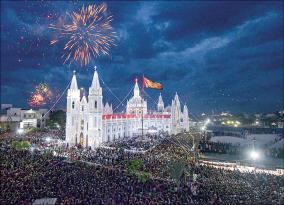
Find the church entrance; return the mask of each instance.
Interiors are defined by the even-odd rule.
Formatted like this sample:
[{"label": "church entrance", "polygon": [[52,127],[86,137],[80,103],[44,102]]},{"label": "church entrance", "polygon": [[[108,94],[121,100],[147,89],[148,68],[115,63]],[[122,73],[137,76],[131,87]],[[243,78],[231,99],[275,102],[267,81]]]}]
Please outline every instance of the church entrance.
[{"label": "church entrance", "polygon": [[83,148],[84,141],[84,137],[82,132],[80,135],[80,144]]}]

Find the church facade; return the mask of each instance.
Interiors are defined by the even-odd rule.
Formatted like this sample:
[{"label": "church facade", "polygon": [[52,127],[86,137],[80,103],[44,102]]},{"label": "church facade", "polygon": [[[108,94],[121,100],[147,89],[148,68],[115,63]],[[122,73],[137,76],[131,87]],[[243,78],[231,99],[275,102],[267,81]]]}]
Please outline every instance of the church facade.
[{"label": "church facade", "polygon": [[170,106],[165,107],[161,94],[159,97],[156,111],[152,112],[148,111],[147,106],[147,102],[141,95],[137,80],[135,82],[133,94],[133,97],[128,100],[125,113],[114,113],[112,106],[110,103],[103,104],[103,95],[99,80],[98,72],[95,70],[90,88],[89,89],[88,95],[82,90],[78,88],[76,76],[75,72],[74,72],[67,95],[66,124],[66,141],[69,146],[74,146],[79,144],[83,147],[94,149],[104,143],[127,137],[128,138],[142,134],[156,134],[162,132],[170,134],[175,134],[189,130],[189,124],[188,109],[185,104],[181,110],[181,104],[177,92],[175,95]]}]

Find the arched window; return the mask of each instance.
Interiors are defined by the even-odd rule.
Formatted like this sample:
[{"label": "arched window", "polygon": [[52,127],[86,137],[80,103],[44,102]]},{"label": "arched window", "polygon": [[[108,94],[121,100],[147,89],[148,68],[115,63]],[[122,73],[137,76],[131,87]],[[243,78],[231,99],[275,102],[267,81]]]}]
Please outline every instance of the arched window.
[{"label": "arched window", "polygon": [[73,100],[72,105],[72,109],[74,109],[75,104]]},{"label": "arched window", "polygon": [[85,129],[84,128],[84,120],[81,120],[81,130]]},{"label": "arched window", "polygon": [[84,111],[84,106],[82,106],[82,111]]},{"label": "arched window", "polygon": [[95,108],[97,108],[97,102],[96,100],[94,104]]}]

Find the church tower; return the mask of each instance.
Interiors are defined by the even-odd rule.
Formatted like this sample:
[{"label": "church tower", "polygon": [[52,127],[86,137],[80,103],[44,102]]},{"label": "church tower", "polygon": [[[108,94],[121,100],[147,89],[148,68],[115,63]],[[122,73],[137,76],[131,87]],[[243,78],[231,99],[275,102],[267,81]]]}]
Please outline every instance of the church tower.
[{"label": "church tower", "polygon": [[88,132],[87,130],[88,136],[88,143],[91,148],[97,147],[102,141],[103,130],[102,127],[103,104],[102,88],[101,88],[99,80],[98,73],[95,66],[95,71],[93,77],[92,83],[90,88],[89,89],[88,102],[89,108],[88,119]]},{"label": "church tower", "polygon": [[78,88],[77,82],[76,75],[75,71],[73,71],[73,75],[70,87],[68,90],[67,95],[67,101],[66,120],[66,142],[67,142],[69,146],[73,146],[77,144],[78,142],[78,137],[80,137],[76,135],[77,133],[78,126],[76,126],[77,121],[78,117],[78,111],[80,107],[80,91]]},{"label": "church tower", "polygon": [[182,119],[180,103],[179,98],[177,93],[176,92],[174,99],[175,100],[172,100],[171,110],[172,126],[172,134],[176,134],[180,132],[182,128],[181,125],[181,119]]},{"label": "church tower", "polygon": [[164,111],[164,103],[162,98],[161,93],[160,93],[157,106],[157,111],[161,113],[165,112]]},{"label": "church tower", "polygon": [[184,104],[183,111],[183,128],[187,133],[189,130],[189,118],[188,109],[186,104]]},{"label": "church tower", "polygon": [[134,94],[132,98],[127,101],[127,105],[126,112],[128,114],[133,114],[137,116],[142,116],[142,112],[144,116],[146,113],[147,115],[147,101],[143,99],[140,95],[140,92],[138,84],[138,79],[135,79]]}]

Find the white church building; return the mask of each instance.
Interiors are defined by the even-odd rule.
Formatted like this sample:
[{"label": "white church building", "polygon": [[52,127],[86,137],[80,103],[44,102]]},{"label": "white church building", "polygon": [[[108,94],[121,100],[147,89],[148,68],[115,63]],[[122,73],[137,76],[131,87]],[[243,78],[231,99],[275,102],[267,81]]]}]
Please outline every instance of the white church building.
[{"label": "white church building", "polygon": [[163,132],[170,134],[176,134],[184,131],[188,131],[189,125],[188,109],[185,104],[182,111],[178,95],[176,93],[172,101],[171,106],[165,107],[161,94],[160,94],[157,105],[157,110],[150,113],[147,108],[147,101],[141,97],[140,90],[137,81],[135,81],[133,97],[128,100],[125,113],[113,113],[112,105],[108,103],[103,104],[103,93],[100,84],[97,70],[95,70],[93,77],[92,83],[87,96],[84,91],[78,88],[75,71],[73,75],[70,87],[67,94],[66,125],[66,141],[69,146],[74,146],[79,144],[83,147],[90,148],[88,147],[94,148],[99,146],[103,143],[108,142],[127,137],[128,138],[139,135],[150,133],[150,134]]}]

